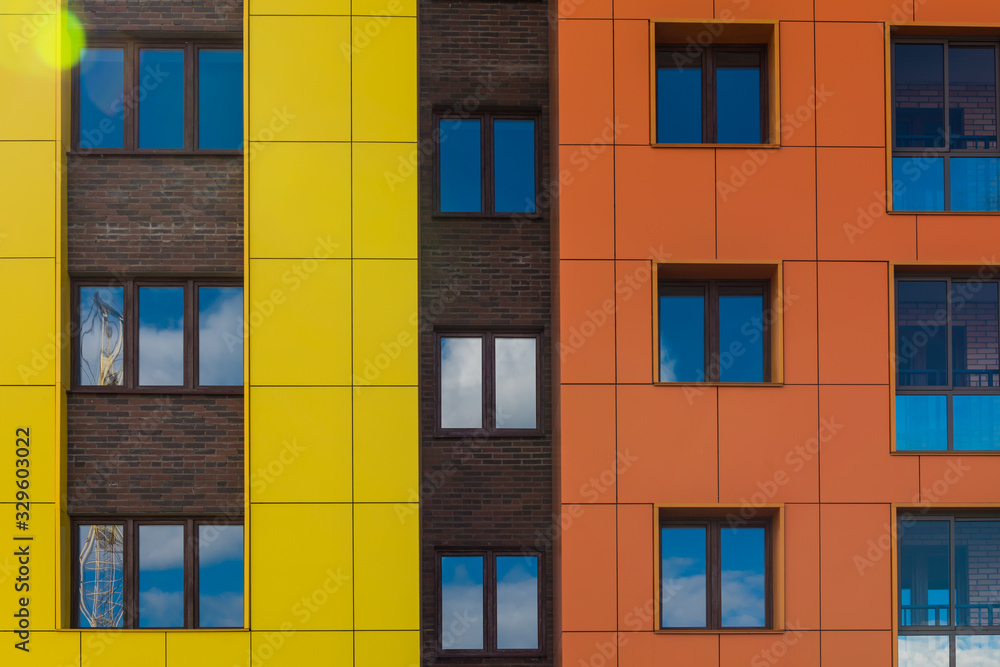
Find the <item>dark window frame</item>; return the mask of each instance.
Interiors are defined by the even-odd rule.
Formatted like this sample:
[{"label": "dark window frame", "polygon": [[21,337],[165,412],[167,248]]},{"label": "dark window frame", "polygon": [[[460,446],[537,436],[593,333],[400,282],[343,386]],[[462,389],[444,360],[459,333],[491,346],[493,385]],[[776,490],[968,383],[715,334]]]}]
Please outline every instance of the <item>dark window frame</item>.
[{"label": "dark window frame", "polygon": [[[896,158],[944,158],[944,206],[942,210],[918,211],[892,209],[906,213],[951,213],[951,157],[965,157],[1000,158],[1000,136],[997,137],[997,146],[993,149],[965,149],[951,148],[950,134],[951,130],[951,110],[949,100],[949,47],[953,44],[961,46],[990,46],[994,48],[996,85],[1000,90],[1000,40],[980,37],[920,37],[903,36],[891,38],[890,46],[890,118],[892,135],[890,139],[890,162]],[[930,147],[901,147],[897,146],[896,81],[896,48],[897,44],[939,44],[943,46],[943,76],[944,130],[943,145]],[[1000,95],[995,95],[994,108],[1000,135]],[[890,170],[891,177],[890,190],[895,177],[894,170]],[[958,211],[962,213],[973,213],[979,211]]]},{"label": "dark window frame", "polygon": [[[485,549],[469,548],[443,548],[435,550],[435,612],[436,626],[435,647],[438,657],[543,657],[547,655],[545,636],[545,561],[543,552],[529,548],[508,548],[498,547]],[[497,649],[497,611],[496,606],[497,594],[496,561],[497,556],[534,557],[538,559],[537,613],[538,627],[538,649]],[[484,622],[483,649],[443,649],[443,588],[442,557],[482,557],[484,565],[483,618]]]},{"label": "dark window frame", "polygon": [[[541,112],[535,108],[496,108],[477,111],[456,113],[454,107],[434,108],[433,114],[433,213],[434,217],[451,218],[499,218],[540,219],[544,217],[540,204],[542,188],[541,123]],[[494,174],[495,166],[493,147],[493,124],[495,120],[530,120],[534,122],[535,202],[535,211],[531,213],[521,212],[495,212]],[[480,120],[480,140],[481,212],[446,212],[441,210],[440,135],[440,123],[444,120]]]},{"label": "dark window frame", "polygon": [[246,567],[246,530],[243,518],[139,515],[120,516],[112,515],[79,515],[70,520],[71,576],[70,596],[71,612],[71,628],[80,629],[79,608],[79,527],[90,525],[121,525],[123,533],[123,625],[119,630],[138,629],[139,593],[139,526],[148,525],[184,525],[184,571],[183,578],[184,594],[184,625],[176,627],[164,628],[145,627],[140,630],[166,629],[170,630],[193,629],[199,628],[199,571],[198,527],[205,525],[217,526],[236,525],[244,527],[244,571]]},{"label": "dark window frame", "polygon": [[[667,384],[766,384],[771,382],[772,370],[771,330],[774,322],[765,317],[762,318],[762,354],[763,371],[762,380],[758,382],[726,382],[719,379],[720,364],[715,362],[721,357],[719,325],[719,302],[720,290],[751,288],[759,288],[762,293],[762,313],[767,314],[771,308],[771,294],[770,281],[762,279],[680,279],[672,278],[658,280],[657,299],[668,296],[670,288],[679,289],[700,288],[704,290],[705,306],[704,322],[705,336],[704,341],[706,377],[699,381],[664,381],[661,377],[658,383]],[[654,342],[657,352],[657,374],[659,374],[659,335],[662,324],[660,319],[662,315],[657,304],[656,338]]]},{"label": "dark window frame", "polygon": [[[435,404],[435,437],[467,437],[471,435],[494,438],[544,436],[543,428],[542,395],[544,374],[542,366],[542,355],[543,333],[539,331],[513,330],[465,330],[437,329],[434,336]],[[483,424],[482,428],[442,428],[442,415],[443,395],[441,344],[442,338],[478,338],[482,340],[483,405],[482,410]],[[497,428],[496,423],[495,396],[496,392],[495,353],[495,338],[529,338],[535,340],[536,361],[535,365],[536,409],[536,427],[532,429],[516,428]]]},{"label": "dark window frame", "polygon": [[[893,371],[895,388],[895,395],[923,395],[942,394],[946,395],[947,449],[927,450],[912,449],[896,450],[908,453],[921,454],[937,452],[981,452],[992,453],[998,450],[954,450],[954,441],[953,396],[958,395],[1000,395],[1000,384],[981,386],[955,386],[953,377],[954,371],[952,331],[952,282],[996,283],[1000,293],[1000,279],[984,279],[974,274],[950,273],[910,273],[894,276],[894,320],[892,324],[893,338],[892,342],[895,364]],[[940,385],[905,385],[900,382],[899,319],[899,286],[900,282],[946,282],[947,322],[945,328],[945,342],[947,358],[947,366],[945,370],[946,384]],[[1000,332],[1000,315],[996,326]],[[1000,370],[995,373],[1000,379]]]},{"label": "dark window frame", "polygon": [[[71,281],[71,390],[75,392],[124,393],[243,394],[245,383],[238,385],[199,385],[199,313],[198,300],[200,287],[226,287],[243,289],[245,302],[246,290],[242,279],[207,278],[138,278],[122,280],[109,280],[77,278]],[[184,385],[139,385],[139,327],[138,294],[141,287],[182,287],[184,291]],[[124,317],[123,373],[124,381],[121,385],[89,385],[80,383],[80,290],[87,287],[122,288]]]},{"label": "dark window frame", "polygon": [[[698,46],[698,54],[701,58],[702,92],[702,139],[701,143],[679,144],[673,142],[659,143],[658,137],[653,137],[653,143],[663,145],[729,145],[717,142],[716,61],[718,51],[728,52],[757,53],[760,58],[760,104],[761,140],[759,144],[731,144],[735,145],[755,145],[765,146],[770,144],[770,113],[769,104],[770,92],[768,88],[769,71],[768,44],[714,44],[709,46]],[[665,59],[674,54],[680,54],[686,58],[690,58],[691,44],[657,43],[655,57],[656,70],[661,69],[661,57]],[[655,75],[656,85],[654,106],[659,104],[659,89],[658,76]],[[657,126],[658,135],[661,129]]]},{"label": "dark window frame", "polygon": [[[220,155],[243,155],[243,149],[198,148],[197,144],[198,138],[198,106],[199,78],[198,56],[202,50],[239,50],[244,52],[242,38],[225,39],[221,36],[213,36],[212,40],[174,40],[97,38],[83,47],[89,49],[122,49],[124,61],[123,84],[123,148],[81,147],[80,120],[80,64],[74,65],[71,79],[72,93],[71,144],[73,152],[86,154],[159,155],[179,154]],[[184,54],[185,80],[184,85],[184,148],[139,148],[138,140],[139,124],[139,100],[142,73],[139,67],[139,52],[146,49],[165,50],[182,50]]]},{"label": "dark window frame", "polygon": [[[656,566],[658,591],[657,596],[657,606],[662,608],[663,571],[662,567],[663,555],[661,549],[663,529],[673,527],[704,527],[706,531],[706,625],[685,627],[664,626],[661,611],[657,608],[658,632],[713,631],[737,631],[756,632],[774,629],[774,526],[771,516],[748,520],[740,519],[738,525],[732,525],[732,518],[728,516],[681,517],[671,516],[660,516],[656,534],[658,559]],[[764,528],[765,594],[765,626],[741,626],[723,627],[721,623],[721,531],[727,528]]]}]

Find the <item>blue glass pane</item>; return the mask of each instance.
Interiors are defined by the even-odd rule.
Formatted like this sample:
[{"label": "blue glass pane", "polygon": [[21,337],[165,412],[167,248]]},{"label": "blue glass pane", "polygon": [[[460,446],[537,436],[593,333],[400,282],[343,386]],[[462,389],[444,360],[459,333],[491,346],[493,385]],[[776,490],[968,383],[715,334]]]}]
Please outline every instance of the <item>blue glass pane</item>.
[{"label": "blue glass pane", "polygon": [[665,628],[688,627],[697,628],[707,626],[706,601],[706,527],[663,527],[661,531],[661,626]]},{"label": "blue glass pane", "polygon": [[950,667],[949,637],[945,636],[899,636],[898,647],[898,667]]},{"label": "blue glass pane", "polygon": [[139,291],[139,384],[149,386],[176,386],[184,384],[184,323],[184,287],[141,287]]},{"label": "blue glass pane", "polygon": [[439,158],[440,180],[440,206],[442,212],[482,212],[481,177],[482,164],[481,159],[481,120],[440,120]]},{"label": "blue glass pane", "polygon": [[950,600],[948,593],[950,586],[950,525],[948,521],[936,521],[911,520],[898,522],[898,540],[899,548],[898,571],[900,598],[900,626],[934,626],[949,625]]},{"label": "blue glass pane", "polygon": [[956,654],[955,667],[1000,667],[1000,636],[975,634],[977,635],[960,635],[956,637]]},{"label": "blue glass pane", "polygon": [[239,287],[199,287],[198,294],[199,385],[234,386],[243,384],[243,289]]},{"label": "blue glass pane", "polygon": [[449,556],[441,558],[442,614],[442,649],[484,649],[484,581],[482,557]]},{"label": "blue glass pane", "polygon": [[893,157],[893,211],[944,211],[944,159],[929,157]]},{"label": "blue glass pane", "polygon": [[538,649],[538,558],[531,556],[497,556],[496,561],[497,593],[497,648],[502,649]]},{"label": "blue glass pane", "polygon": [[764,382],[763,295],[749,295],[727,296],[719,295],[719,330],[720,352],[718,361],[720,382]]},{"label": "blue glass pane", "polygon": [[123,525],[79,525],[78,530],[78,548],[77,559],[79,595],[79,623],[81,628],[123,627],[124,550]]},{"label": "blue glass pane", "polygon": [[716,78],[717,100],[717,143],[761,143],[761,123],[760,56],[756,53],[719,53],[717,57]]},{"label": "blue glass pane", "polygon": [[[670,66],[657,66],[657,143],[702,143],[702,74],[700,58],[691,59],[683,53],[665,54],[665,60]],[[676,63],[669,62],[677,57]]]},{"label": "blue glass pane", "polygon": [[243,597],[244,572],[243,557],[244,553],[243,526],[235,525],[200,525],[198,529],[198,558],[199,578],[198,587],[199,627],[243,627],[244,622],[243,615],[244,604]]},{"label": "blue glass pane", "polygon": [[928,450],[926,451],[947,450],[947,397],[943,395],[896,395],[896,449],[902,451]]},{"label": "blue glass pane", "polygon": [[222,149],[237,149],[242,147],[243,135],[243,79],[242,50],[215,50],[203,49],[198,52],[198,144],[199,148]]},{"label": "blue glass pane", "polygon": [[685,295],[666,295],[659,298],[660,338],[660,382],[705,382],[705,296]]},{"label": "blue glass pane", "polygon": [[139,60],[139,148],[150,149],[184,149],[184,99],[185,79],[184,52],[180,50],[166,50],[140,49]]},{"label": "blue glass pane", "polygon": [[495,211],[502,213],[535,213],[535,123],[531,120],[496,120],[493,125],[494,139],[494,165]]},{"label": "blue glass pane", "polygon": [[184,623],[184,527],[180,525],[140,525],[139,530],[139,627],[182,627]]},{"label": "blue glass pane", "polygon": [[96,386],[121,386],[124,382],[123,372],[125,355],[124,334],[124,312],[123,291],[122,287],[80,287],[79,298],[79,376],[78,380],[81,385]]},{"label": "blue glass pane", "polygon": [[[894,49],[894,82],[895,146],[902,148],[927,147],[945,148],[944,65],[944,47],[940,44],[895,44]],[[924,208],[907,210],[937,210]]]},{"label": "blue glass pane", "polygon": [[998,364],[1000,360],[1000,306],[998,302],[998,287],[996,283],[987,283],[980,280],[963,281],[953,280],[952,285],[952,310],[951,325],[952,347],[952,377],[954,387],[974,387],[978,388],[997,387],[1000,392],[1000,374]]},{"label": "blue glass pane", "polygon": [[991,150],[997,147],[996,120],[996,52],[993,46],[950,45],[949,50],[949,113],[950,145],[953,149]]},{"label": "blue glass pane", "polygon": [[954,450],[1000,450],[1000,396],[990,395],[972,395],[954,394],[953,401]]},{"label": "blue glass pane", "polygon": [[124,51],[120,49],[91,49],[83,48],[81,52],[79,70],[79,144],[82,149],[111,148],[123,148],[123,115]]},{"label": "blue glass pane", "polygon": [[1000,580],[997,575],[1000,569],[1000,520],[956,520],[954,525],[956,558],[955,573],[956,622],[959,626],[980,628],[1000,626]]},{"label": "blue glass pane", "polygon": [[961,158],[955,157],[950,160],[951,192],[951,211],[1000,211],[1000,158]]},{"label": "blue glass pane", "polygon": [[897,282],[896,332],[897,336],[896,350],[897,383],[899,387],[920,386],[948,386],[947,372],[948,358],[947,342],[948,308],[948,283],[944,281],[905,280]]},{"label": "blue glass pane", "polygon": [[766,590],[765,529],[761,527],[747,528],[722,528],[721,533],[721,592],[722,614],[721,621],[723,627],[764,627],[766,623],[766,607],[765,598]]}]

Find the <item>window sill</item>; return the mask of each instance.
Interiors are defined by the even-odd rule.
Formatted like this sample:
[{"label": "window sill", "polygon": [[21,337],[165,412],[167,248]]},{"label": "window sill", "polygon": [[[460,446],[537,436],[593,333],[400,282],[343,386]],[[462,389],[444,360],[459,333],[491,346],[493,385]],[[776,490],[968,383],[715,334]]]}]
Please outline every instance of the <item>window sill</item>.
[{"label": "window sill", "polygon": [[245,391],[244,386],[228,387],[208,387],[195,389],[180,387],[142,387],[134,388],[114,387],[80,386],[69,388],[68,393],[75,394],[137,395],[234,395],[243,395]]},{"label": "window sill", "polygon": [[475,430],[471,429],[462,431],[454,430],[435,430],[432,436],[435,439],[461,439],[484,440],[501,440],[511,438],[522,438],[543,439],[547,437],[546,433],[540,430],[517,430],[513,429],[509,430],[488,432],[480,430]]},{"label": "window sill", "polygon": [[996,216],[1000,215],[1000,211],[899,211],[893,210],[886,213],[890,215],[909,215],[932,216]]},{"label": "window sill", "polygon": [[548,216],[538,213],[498,213],[464,212],[435,212],[431,215],[433,219],[476,219],[499,220],[524,220],[539,221],[543,220]]},{"label": "window sill", "polygon": [[761,144],[737,144],[703,143],[651,143],[650,146],[654,148],[707,148],[730,149],[778,149],[782,145],[773,143]]},{"label": "window sill", "polygon": [[755,383],[749,382],[657,382],[652,382],[656,386],[671,386],[694,387],[781,387],[785,384],[781,382],[759,382]]},{"label": "window sill", "polygon": [[975,456],[982,456],[987,457],[996,456],[1000,456],[1000,450],[897,450],[893,444],[890,450],[890,455],[897,456],[950,456],[954,457]]},{"label": "window sill", "polygon": [[731,628],[727,629],[662,629],[654,630],[654,634],[673,635],[772,635],[783,634],[788,631],[784,629],[752,628]]},{"label": "window sill", "polygon": [[192,157],[242,156],[245,152],[241,149],[190,150],[176,149],[158,149],[138,150],[108,149],[73,149],[66,152],[68,157],[96,157],[119,156],[154,157],[175,156]]}]

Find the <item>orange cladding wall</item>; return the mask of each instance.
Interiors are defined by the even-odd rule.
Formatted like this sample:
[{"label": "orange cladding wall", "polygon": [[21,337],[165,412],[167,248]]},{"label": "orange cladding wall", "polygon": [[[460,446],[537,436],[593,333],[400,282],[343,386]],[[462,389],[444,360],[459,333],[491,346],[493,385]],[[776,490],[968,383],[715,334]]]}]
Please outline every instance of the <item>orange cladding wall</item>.
[{"label": "orange cladding wall", "polygon": [[[987,0],[565,0],[558,2],[560,349],[560,491],[562,507],[560,664],[570,667],[681,664],[692,667],[774,664],[793,666],[893,664],[891,556],[876,546],[886,543],[892,502],[995,503],[1000,460],[986,456],[891,455],[890,262],[977,263],[1000,239],[1000,219],[994,216],[886,214],[885,22],[1000,23],[1000,3]],[[762,501],[784,504],[784,633],[654,633],[654,505],[748,504]],[[779,20],[781,147],[772,149],[650,146],[650,20]],[[781,262],[785,296],[782,386],[686,388],[654,385],[653,265],[655,261]],[[957,483],[941,481],[955,469],[963,471]]]}]

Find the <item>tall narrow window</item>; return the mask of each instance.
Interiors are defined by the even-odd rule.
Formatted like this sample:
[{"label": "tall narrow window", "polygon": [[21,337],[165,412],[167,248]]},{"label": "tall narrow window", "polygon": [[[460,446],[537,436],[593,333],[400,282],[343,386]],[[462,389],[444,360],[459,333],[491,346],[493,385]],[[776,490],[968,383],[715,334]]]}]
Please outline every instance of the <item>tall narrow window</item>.
[{"label": "tall narrow window", "polygon": [[241,627],[243,623],[244,599],[244,573],[243,569],[244,533],[242,525],[203,525],[198,525],[198,627]]},{"label": "tall narrow window", "polygon": [[139,556],[138,561],[138,628],[184,627],[184,593],[185,567],[184,525],[151,525],[138,525]]},{"label": "tall narrow window", "polygon": [[137,98],[139,103],[138,149],[184,149],[185,138],[185,51],[177,49],[139,49],[139,94]]},{"label": "tall narrow window", "polygon": [[78,102],[79,106],[78,141],[82,149],[119,149],[123,147],[124,137],[123,115],[124,111],[124,93],[125,51],[121,48],[83,48],[80,53]]},{"label": "tall narrow window", "polygon": [[204,149],[240,149],[243,143],[243,55],[241,50],[203,48],[198,50],[198,132],[197,147]]}]

